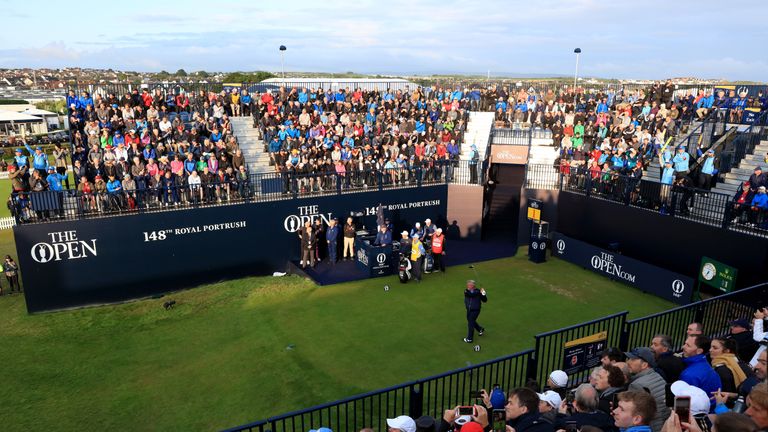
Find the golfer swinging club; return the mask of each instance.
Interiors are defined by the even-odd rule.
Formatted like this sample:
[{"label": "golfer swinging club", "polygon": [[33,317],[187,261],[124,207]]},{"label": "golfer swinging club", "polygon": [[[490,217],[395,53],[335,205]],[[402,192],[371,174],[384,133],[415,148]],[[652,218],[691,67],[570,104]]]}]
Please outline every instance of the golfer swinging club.
[{"label": "golfer swinging club", "polygon": [[485,329],[477,323],[477,319],[481,311],[481,303],[487,302],[486,291],[482,288],[478,290],[475,285],[475,280],[468,280],[466,289],[464,292],[464,300],[467,313],[467,318],[468,330],[467,337],[462,340],[467,343],[473,343],[474,331],[478,330],[478,335],[483,336]]}]

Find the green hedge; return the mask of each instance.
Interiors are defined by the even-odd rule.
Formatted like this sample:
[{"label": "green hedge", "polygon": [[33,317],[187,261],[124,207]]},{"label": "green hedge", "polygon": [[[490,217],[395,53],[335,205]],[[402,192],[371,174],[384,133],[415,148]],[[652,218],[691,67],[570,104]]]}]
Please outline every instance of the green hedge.
[{"label": "green hedge", "polygon": [[25,100],[11,99],[0,99],[0,105],[10,105],[25,104],[29,104],[29,102]]}]

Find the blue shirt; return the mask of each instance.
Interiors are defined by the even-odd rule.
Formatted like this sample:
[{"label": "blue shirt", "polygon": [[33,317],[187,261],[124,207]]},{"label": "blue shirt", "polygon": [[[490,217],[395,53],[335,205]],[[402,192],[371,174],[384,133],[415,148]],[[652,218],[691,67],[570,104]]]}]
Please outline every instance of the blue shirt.
[{"label": "blue shirt", "polygon": [[674,166],[675,170],[679,172],[684,172],[689,170],[689,157],[688,153],[684,151],[684,152],[679,153],[672,159]]},{"label": "blue shirt", "polygon": [[665,166],[662,174],[661,183],[667,185],[671,185],[673,182],[675,170],[673,167],[667,167]]},{"label": "blue shirt", "polygon": [[714,157],[707,157],[704,161],[703,165],[702,166],[702,173],[706,174],[711,175],[714,173]]},{"label": "blue shirt", "polygon": [[66,179],[66,175],[59,174],[54,172],[50,174],[45,178],[49,185],[50,190],[57,191],[62,191],[63,189],[62,185],[62,181]]}]

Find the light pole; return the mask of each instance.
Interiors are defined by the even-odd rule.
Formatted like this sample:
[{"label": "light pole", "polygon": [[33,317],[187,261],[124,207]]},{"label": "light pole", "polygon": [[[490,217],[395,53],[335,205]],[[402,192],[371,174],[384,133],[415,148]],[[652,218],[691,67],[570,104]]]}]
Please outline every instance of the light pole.
[{"label": "light pole", "polygon": [[578,72],[579,59],[579,56],[582,51],[580,48],[576,48],[575,47],[574,52],[576,55],[576,65],[575,69],[574,86],[574,92],[577,86]]},{"label": "light pole", "polygon": [[287,49],[284,45],[280,45],[279,49],[281,57],[281,66],[283,82],[285,85],[285,79],[284,60],[284,53]]}]

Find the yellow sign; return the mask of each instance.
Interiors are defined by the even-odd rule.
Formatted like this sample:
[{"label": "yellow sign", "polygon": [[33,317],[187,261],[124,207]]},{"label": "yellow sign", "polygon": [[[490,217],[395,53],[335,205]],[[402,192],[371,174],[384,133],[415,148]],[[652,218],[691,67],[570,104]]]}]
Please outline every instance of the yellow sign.
[{"label": "yellow sign", "polygon": [[527,216],[528,220],[540,221],[541,219],[541,210],[536,208],[528,207]]},{"label": "yellow sign", "polygon": [[607,340],[607,331],[604,331],[582,338],[566,342],[563,348],[569,348],[577,345],[598,342]]}]

